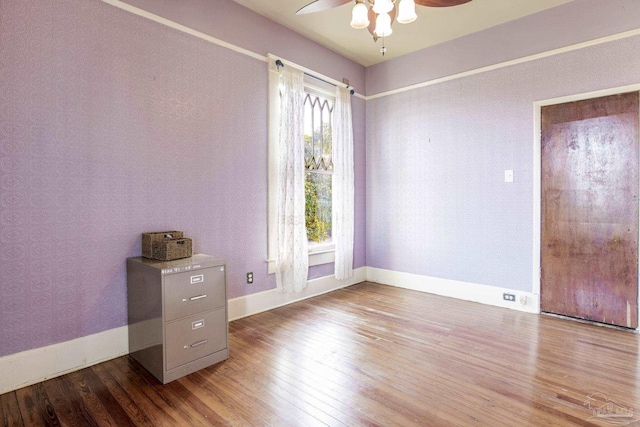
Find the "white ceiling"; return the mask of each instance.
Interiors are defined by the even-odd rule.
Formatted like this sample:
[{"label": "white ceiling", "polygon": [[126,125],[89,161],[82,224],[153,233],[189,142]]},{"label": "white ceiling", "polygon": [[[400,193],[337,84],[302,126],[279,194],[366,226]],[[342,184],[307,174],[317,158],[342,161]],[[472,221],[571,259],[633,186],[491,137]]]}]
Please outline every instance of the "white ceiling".
[{"label": "white ceiling", "polygon": [[515,19],[569,2],[574,0],[475,0],[462,5],[445,8],[432,8],[416,5],[418,19],[412,23],[403,25],[396,22],[393,26],[393,34],[384,41],[388,51],[385,56],[381,56],[382,39],[375,43],[366,29],[356,30],[349,26],[353,1],[330,10],[304,15],[295,15],[296,11],[313,0],[233,0],[238,3],[309,38],[346,57],[365,66],[371,65],[472,33]]}]

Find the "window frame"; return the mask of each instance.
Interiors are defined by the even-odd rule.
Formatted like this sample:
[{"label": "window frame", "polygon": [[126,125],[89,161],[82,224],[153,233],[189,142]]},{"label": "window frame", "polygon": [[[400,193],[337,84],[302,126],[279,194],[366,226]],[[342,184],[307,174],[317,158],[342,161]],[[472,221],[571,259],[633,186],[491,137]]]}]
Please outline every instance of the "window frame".
[{"label": "window frame", "polygon": [[[275,273],[276,269],[275,261],[277,233],[277,217],[278,173],[279,115],[280,107],[279,84],[279,73],[273,61],[269,61],[268,101],[268,237],[268,274]],[[328,99],[335,103],[335,86],[317,79],[328,80],[332,79],[298,66],[295,67],[305,70],[304,82],[305,92]],[[331,242],[326,244],[309,244],[309,266],[314,266],[335,262],[335,244]],[[268,57],[275,59],[272,55]]]}]

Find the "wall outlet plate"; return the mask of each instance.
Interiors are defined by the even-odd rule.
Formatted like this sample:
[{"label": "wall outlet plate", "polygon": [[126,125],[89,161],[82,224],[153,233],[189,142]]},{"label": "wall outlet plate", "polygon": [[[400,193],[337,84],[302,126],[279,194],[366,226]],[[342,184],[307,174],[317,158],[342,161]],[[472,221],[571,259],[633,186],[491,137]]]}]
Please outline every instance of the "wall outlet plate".
[{"label": "wall outlet plate", "polygon": [[516,297],[515,294],[505,293],[503,293],[503,300],[510,301],[510,302],[514,302],[516,301]]},{"label": "wall outlet plate", "polygon": [[247,283],[253,283],[253,272],[248,272],[246,276]]}]

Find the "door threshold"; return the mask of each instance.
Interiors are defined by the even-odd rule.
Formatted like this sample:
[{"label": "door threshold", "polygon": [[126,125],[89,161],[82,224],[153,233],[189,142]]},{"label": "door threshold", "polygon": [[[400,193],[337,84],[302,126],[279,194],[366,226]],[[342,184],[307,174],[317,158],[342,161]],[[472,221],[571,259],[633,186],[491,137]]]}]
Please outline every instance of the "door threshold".
[{"label": "door threshold", "polygon": [[600,322],[581,318],[549,312],[541,311],[541,315],[546,315],[552,317],[573,321],[579,322],[580,323],[593,325],[623,331],[628,332],[639,333],[638,329],[631,328],[627,327]]}]

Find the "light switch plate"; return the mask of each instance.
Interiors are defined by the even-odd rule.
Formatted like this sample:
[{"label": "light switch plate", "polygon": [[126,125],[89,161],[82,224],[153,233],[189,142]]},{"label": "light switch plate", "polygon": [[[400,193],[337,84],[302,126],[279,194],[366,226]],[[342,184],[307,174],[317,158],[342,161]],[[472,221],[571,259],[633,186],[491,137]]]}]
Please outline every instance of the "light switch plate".
[{"label": "light switch plate", "polygon": [[504,175],[504,181],[508,183],[513,182],[514,179],[513,170],[505,170]]}]

